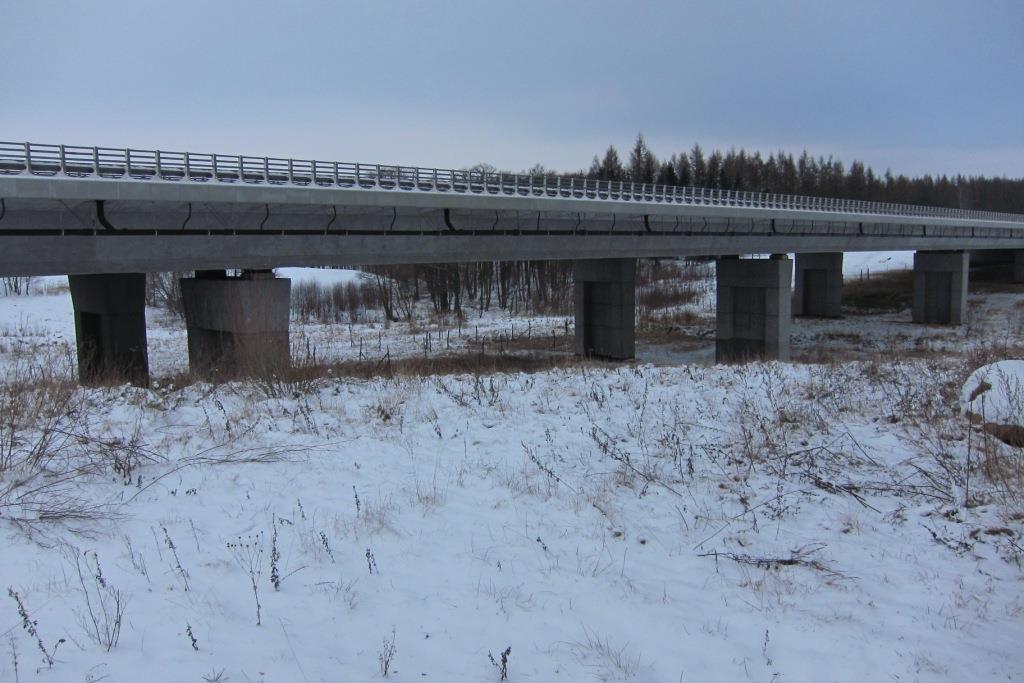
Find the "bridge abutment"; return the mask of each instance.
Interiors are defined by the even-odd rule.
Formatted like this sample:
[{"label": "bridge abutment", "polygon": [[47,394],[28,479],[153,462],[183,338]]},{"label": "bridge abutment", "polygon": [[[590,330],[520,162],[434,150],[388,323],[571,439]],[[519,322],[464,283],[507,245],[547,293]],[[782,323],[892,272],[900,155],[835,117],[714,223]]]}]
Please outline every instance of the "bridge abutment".
[{"label": "bridge abutment", "polygon": [[635,293],[636,259],[615,259],[580,260],[574,262],[575,308],[575,351],[578,355],[618,360],[629,360],[635,357]]},{"label": "bridge abutment", "polygon": [[843,252],[829,252],[827,253],[796,253],[794,266],[795,272],[792,306],[793,316],[801,316],[835,318],[841,316],[841,308],[843,277]]},{"label": "bridge abutment", "polygon": [[741,259],[733,257],[718,258],[716,266],[717,294],[716,313],[716,361],[721,363],[744,362],[755,359],[788,360],[790,355],[791,286],[793,273],[793,262],[785,255],[776,254],[769,259]]},{"label": "bridge abutment", "polygon": [[145,274],[140,273],[124,274],[103,274],[69,275],[69,283],[74,311],[79,378],[83,385],[128,382],[138,386],[149,386],[148,357],[145,312]]},{"label": "bridge abutment", "polygon": [[914,292],[912,318],[915,323],[954,325],[962,325],[966,316],[969,263],[969,253],[964,251],[917,251],[914,256]]},{"label": "bridge abutment", "polygon": [[272,271],[244,271],[240,277],[228,277],[224,271],[197,271],[195,278],[181,279],[181,285],[187,332],[190,369],[199,376],[226,377],[263,374],[289,367],[289,342],[290,279],[274,278]]}]

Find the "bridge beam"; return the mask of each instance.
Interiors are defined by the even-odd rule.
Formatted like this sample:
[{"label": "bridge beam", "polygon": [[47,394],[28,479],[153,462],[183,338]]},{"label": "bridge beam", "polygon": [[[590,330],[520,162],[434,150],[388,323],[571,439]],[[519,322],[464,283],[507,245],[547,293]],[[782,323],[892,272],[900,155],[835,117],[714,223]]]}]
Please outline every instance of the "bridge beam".
[{"label": "bridge beam", "polygon": [[187,331],[189,361],[192,372],[200,376],[219,378],[268,374],[289,366],[289,340],[290,280],[274,277],[272,271],[244,271],[240,277],[228,277],[224,271],[197,271],[195,277],[180,280]]},{"label": "bridge beam", "polygon": [[964,251],[918,251],[914,257],[914,293],[912,315],[913,322],[931,324],[962,325],[966,316],[969,263],[969,253]]},{"label": "bridge beam", "polygon": [[616,360],[629,360],[635,357],[635,291],[636,259],[594,259],[574,261],[575,311],[575,351],[578,355]]},{"label": "bridge beam", "polygon": [[792,305],[793,316],[804,316],[834,318],[840,317],[843,280],[843,252],[829,252],[827,253],[797,253],[795,259],[795,280]]},{"label": "bridge beam", "polygon": [[740,259],[733,257],[719,258],[717,262],[717,304],[716,361],[720,363],[743,362],[755,359],[778,360],[786,361],[790,358],[791,286],[793,271],[793,261],[783,254],[777,254],[768,259]]},{"label": "bridge beam", "polygon": [[105,274],[69,275],[69,282],[75,321],[79,379],[82,384],[87,385],[128,382],[138,386],[149,386],[148,357],[145,312],[145,274],[139,273]]}]

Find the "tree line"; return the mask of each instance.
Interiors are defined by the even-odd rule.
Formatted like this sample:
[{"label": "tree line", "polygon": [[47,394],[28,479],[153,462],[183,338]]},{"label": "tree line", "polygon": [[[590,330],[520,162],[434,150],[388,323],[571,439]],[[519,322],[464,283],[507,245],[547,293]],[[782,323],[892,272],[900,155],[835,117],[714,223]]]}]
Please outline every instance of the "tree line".
[{"label": "tree line", "polygon": [[[832,156],[812,156],[805,150],[798,156],[782,150],[765,156],[760,152],[733,148],[725,152],[717,149],[707,152],[698,143],[687,151],[660,158],[650,149],[641,132],[625,160],[613,144],[601,154],[595,155],[588,169],[565,175],[585,176],[592,179],[623,181],[838,198],[955,208],[1024,213],[1024,178],[972,176],[924,175],[912,177],[887,170],[880,174],[862,161],[854,160],[847,165]],[[544,166],[536,165],[525,173],[537,175],[551,174]]]}]

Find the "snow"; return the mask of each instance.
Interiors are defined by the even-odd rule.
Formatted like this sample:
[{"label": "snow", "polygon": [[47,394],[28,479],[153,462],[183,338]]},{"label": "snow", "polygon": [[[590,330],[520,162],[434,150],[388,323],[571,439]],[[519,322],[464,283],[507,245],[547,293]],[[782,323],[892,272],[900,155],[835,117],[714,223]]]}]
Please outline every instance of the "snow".
[{"label": "snow", "polygon": [[[17,651],[20,680],[196,681],[291,681],[382,680],[378,657],[393,631],[397,649],[389,676],[397,680],[499,680],[488,658],[510,646],[509,681],[1019,680],[1024,678],[1021,519],[995,498],[967,508],[958,484],[932,488],[968,449],[956,404],[932,425],[915,412],[942,400],[940,388],[959,376],[964,356],[993,340],[1020,341],[1019,294],[972,296],[972,323],[963,329],[911,326],[902,314],[794,323],[794,345],[805,354],[820,346],[834,353],[825,363],[711,366],[706,338],[681,365],[677,347],[651,344],[637,365],[576,364],[536,374],[456,375],[363,380],[340,377],[269,393],[257,383],[164,387],[163,377],[186,367],[182,324],[157,310],[147,311],[155,388],[78,389],[84,434],[107,445],[136,443],[143,458],[127,478],[114,472],[81,480],[77,490],[117,515],[26,532],[9,520],[17,511],[0,508],[0,588],[17,591],[47,648],[64,638],[49,669],[8,596],[0,596],[0,681],[16,680],[10,648]],[[57,365],[74,340],[67,293],[0,298],[0,365],[6,369],[22,361]],[[443,320],[426,324],[295,325],[295,333],[334,357],[419,355],[425,333],[448,353]],[[88,611],[69,545],[128,599],[120,641],[108,652],[88,637],[82,619]],[[494,312],[477,315],[450,334],[452,347],[465,348],[476,337],[529,329],[539,337],[567,329],[562,318],[510,319]],[[262,538],[259,627],[250,579],[227,545]],[[1004,361],[978,370],[962,386],[982,377],[1022,376],[1024,361]],[[276,527],[280,591],[270,583],[270,553]],[[870,360],[843,360],[846,353],[873,354]]]},{"label": "snow", "polygon": [[358,270],[345,269],[298,267],[275,268],[275,274],[279,277],[291,279],[293,284],[301,282],[315,282],[327,287],[343,284],[356,283],[367,280],[371,276]]},{"label": "snow", "polygon": [[1024,360],[1005,360],[980,367],[971,374],[964,384],[961,394],[961,404],[965,413],[981,416],[983,420],[1000,424],[1024,425]]}]

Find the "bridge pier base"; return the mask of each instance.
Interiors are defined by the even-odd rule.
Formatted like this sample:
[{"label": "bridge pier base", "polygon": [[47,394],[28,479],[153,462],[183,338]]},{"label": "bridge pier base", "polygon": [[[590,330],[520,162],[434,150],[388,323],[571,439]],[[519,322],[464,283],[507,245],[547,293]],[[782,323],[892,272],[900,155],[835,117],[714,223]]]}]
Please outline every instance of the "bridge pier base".
[{"label": "bridge pier base", "polygon": [[795,281],[793,293],[792,310],[794,316],[803,316],[833,318],[840,317],[843,280],[843,252],[832,252],[830,253],[797,253],[795,259]]},{"label": "bridge pier base", "polygon": [[793,261],[783,254],[777,254],[768,259],[741,259],[734,257],[718,258],[716,266],[717,291],[716,340],[716,363],[744,362],[755,359],[790,360],[791,286],[793,271]]},{"label": "bridge pier base", "polygon": [[218,378],[264,374],[287,368],[290,362],[289,343],[290,279],[274,278],[272,271],[244,271],[240,277],[227,277],[224,271],[197,271],[195,278],[181,279],[181,286],[187,331],[190,370],[198,375]]},{"label": "bridge pier base", "polygon": [[969,253],[964,251],[918,251],[914,257],[914,293],[912,315],[913,322],[931,324],[962,325],[966,314],[969,264]]},{"label": "bridge pier base", "polygon": [[575,310],[575,351],[578,355],[618,360],[629,360],[635,357],[635,291],[636,259],[599,259],[574,261]]},{"label": "bridge pier base", "polygon": [[148,357],[145,312],[145,273],[105,274],[69,275],[69,282],[74,312],[79,379],[83,385],[127,382],[139,386],[149,386]]}]

